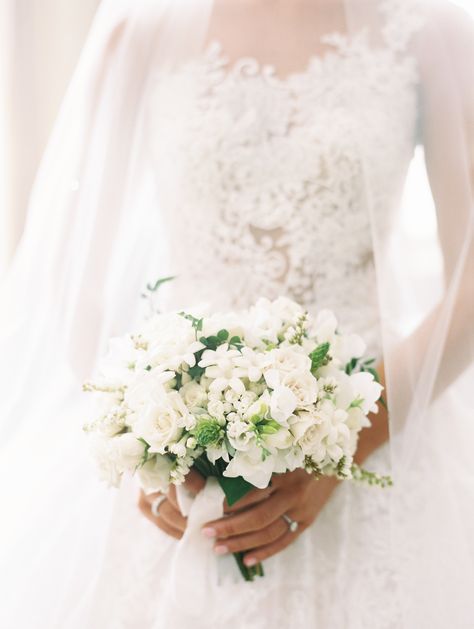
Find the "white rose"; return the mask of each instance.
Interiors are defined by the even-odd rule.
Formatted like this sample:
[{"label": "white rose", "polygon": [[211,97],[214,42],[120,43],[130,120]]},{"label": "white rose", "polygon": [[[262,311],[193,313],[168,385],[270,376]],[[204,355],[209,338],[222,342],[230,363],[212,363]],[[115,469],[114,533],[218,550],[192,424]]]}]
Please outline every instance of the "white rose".
[{"label": "white rose", "polygon": [[309,412],[302,411],[290,421],[290,429],[296,441],[305,455],[311,456],[317,463],[324,464],[329,459],[333,461],[339,461],[342,456],[349,452],[350,438],[350,430],[346,424],[347,414],[344,410],[335,408],[331,402],[323,402],[321,410]]},{"label": "white rose", "polygon": [[184,428],[191,428],[194,422],[194,418],[189,413],[180,395],[175,391],[168,392],[157,389],[149,399],[148,403],[140,412],[137,419],[133,425],[133,430],[136,435],[146,440],[150,445],[150,452],[164,454],[168,445],[177,442],[181,438]]},{"label": "white rose", "polygon": [[303,352],[299,346],[294,346],[292,345],[278,348],[270,351],[268,355],[271,362],[271,367],[281,372],[304,371],[310,371],[311,367],[311,360],[307,354]]},{"label": "white rose", "polygon": [[319,387],[316,378],[308,371],[293,371],[283,375],[281,382],[281,384],[287,387],[292,391],[296,398],[298,407],[305,407],[314,404],[317,399]]},{"label": "white rose", "polygon": [[132,433],[124,433],[110,438],[96,435],[91,438],[92,451],[99,469],[100,477],[110,485],[115,487],[119,486],[121,477],[124,472],[134,472],[144,456],[145,446]]},{"label": "white rose", "polygon": [[179,392],[187,406],[191,408],[194,407],[204,407],[207,402],[207,394],[205,390],[201,385],[194,381],[191,381],[182,386]]},{"label": "white rose", "polygon": [[171,460],[166,456],[156,454],[153,458],[147,461],[138,471],[138,476],[143,490],[147,493],[161,492],[165,493],[168,491],[170,480],[170,474],[173,464]]},{"label": "white rose", "polygon": [[288,298],[284,297],[280,297],[270,303],[270,308],[272,312],[278,315],[283,321],[288,322],[294,322],[302,316],[305,312],[303,308],[296,302]]},{"label": "white rose", "polygon": [[145,446],[133,433],[125,433],[112,438],[112,445],[114,454],[118,467],[123,471],[134,472],[143,458],[145,450]]}]

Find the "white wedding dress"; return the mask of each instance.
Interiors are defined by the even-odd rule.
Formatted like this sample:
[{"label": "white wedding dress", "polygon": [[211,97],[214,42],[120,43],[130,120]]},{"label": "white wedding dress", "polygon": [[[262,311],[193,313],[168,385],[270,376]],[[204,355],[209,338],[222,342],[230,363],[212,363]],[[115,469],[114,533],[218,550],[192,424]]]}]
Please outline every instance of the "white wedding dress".
[{"label": "white wedding dress", "polygon": [[[205,53],[172,74],[157,76],[154,95],[148,106],[150,148],[161,197],[168,269],[177,279],[163,289],[162,306],[176,308],[202,302],[221,308],[245,306],[262,296],[288,295],[312,310],[322,306],[334,309],[343,328],[364,335],[372,355],[381,357],[370,218],[366,214],[364,176],[371,180],[375,211],[386,212],[402,186],[417,139],[417,66],[408,46],[422,21],[413,4],[390,1],[379,2],[385,24],[384,41],[374,48],[363,33],[350,38],[335,34],[324,39],[330,50],[322,57],[313,57],[302,71],[283,78],[274,69],[248,57],[229,63],[224,49],[217,40],[208,45]],[[340,485],[313,525],[291,547],[265,563],[266,576],[252,584],[220,582],[218,558],[212,558],[211,574],[200,574],[201,566],[189,566],[194,578],[214,581],[204,609],[200,600],[188,600],[170,587],[169,569],[178,545],[139,514],[133,485],[125,485],[112,521],[110,541],[103,560],[103,570],[81,610],[66,626],[94,629],[171,629],[231,626],[235,629],[396,629],[402,625],[397,596],[397,572],[389,551],[389,492],[346,483]],[[389,471],[388,449],[384,447],[367,460],[367,468]],[[365,172],[358,156],[362,145],[371,172]]]}]

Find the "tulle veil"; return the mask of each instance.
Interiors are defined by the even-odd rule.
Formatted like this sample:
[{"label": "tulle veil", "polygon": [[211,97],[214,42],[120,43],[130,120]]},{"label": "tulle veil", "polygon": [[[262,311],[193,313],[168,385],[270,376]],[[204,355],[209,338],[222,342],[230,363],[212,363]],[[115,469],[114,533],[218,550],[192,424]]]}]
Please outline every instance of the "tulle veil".
[{"label": "tulle veil", "polygon": [[[160,200],[146,142],[146,105],[154,75],[200,53],[213,9],[213,0],[104,0],[100,6],[32,191],[25,234],[0,294],[0,344],[2,360],[0,387],[0,479],[2,513],[0,557],[3,603],[0,612],[3,627],[33,626],[21,618],[42,618],[40,627],[65,627],[93,590],[107,543],[115,495],[98,484],[81,441],[80,427],[88,408],[80,389],[110,337],[125,332],[140,314],[139,296],[144,282],[160,274],[165,243],[160,240]],[[425,23],[418,38],[416,51],[428,89],[420,97],[427,105],[423,125],[438,132],[429,134],[431,160],[427,164],[437,209],[437,228],[424,236],[432,251],[442,252],[443,264],[429,270],[430,285],[420,285],[420,270],[424,262],[400,221],[420,210],[408,189],[401,189],[390,216],[380,214],[377,205],[377,182],[366,176],[366,203],[372,227],[391,430],[392,473],[394,478],[390,535],[399,573],[405,627],[467,627],[474,614],[471,590],[474,583],[474,423],[473,364],[474,278],[473,129],[474,96],[470,73],[474,64],[474,43],[467,17],[447,21],[445,3],[397,0],[401,5],[420,4]],[[379,0],[345,0],[347,31],[358,37],[363,31],[376,42],[381,30],[374,6]],[[406,487],[418,487],[416,504],[407,503]],[[360,146],[361,165],[368,159]]]}]

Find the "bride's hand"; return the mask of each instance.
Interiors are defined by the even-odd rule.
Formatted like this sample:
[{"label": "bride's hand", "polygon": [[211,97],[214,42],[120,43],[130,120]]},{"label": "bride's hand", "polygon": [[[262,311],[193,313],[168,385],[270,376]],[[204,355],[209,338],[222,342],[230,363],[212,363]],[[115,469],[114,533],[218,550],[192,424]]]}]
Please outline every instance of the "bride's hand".
[{"label": "bride's hand", "polygon": [[[252,566],[278,553],[292,543],[305,529],[311,525],[327,501],[338,482],[337,479],[325,477],[317,480],[302,469],[280,475],[273,475],[271,488],[253,492],[231,508],[226,509],[227,517],[207,523],[203,529],[203,534],[216,539],[214,548],[217,555],[245,551],[244,562],[247,566]],[[261,494],[267,492],[268,498],[244,509],[244,501],[249,499],[252,494]],[[287,522],[282,516],[287,516],[298,523],[298,530],[292,533]]]},{"label": "bride's hand", "polygon": [[[158,493],[146,494],[140,490],[139,503],[139,508],[143,514],[148,519],[164,532],[177,539],[181,538],[186,528],[187,519],[180,512],[177,500],[176,489],[175,485],[170,485],[170,488],[158,510],[159,516],[155,516],[152,512],[151,507],[155,499],[162,494]],[[195,495],[201,491],[205,483],[203,476],[196,471],[192,469],[186,477],[185,484],[186,489],[191,493]]]}]

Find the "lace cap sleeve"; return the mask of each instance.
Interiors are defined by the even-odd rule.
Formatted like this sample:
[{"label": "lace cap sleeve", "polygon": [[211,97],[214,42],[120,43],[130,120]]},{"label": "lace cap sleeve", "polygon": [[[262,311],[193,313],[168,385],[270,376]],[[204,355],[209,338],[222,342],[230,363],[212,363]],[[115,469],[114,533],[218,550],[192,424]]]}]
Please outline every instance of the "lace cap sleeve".
[{"label": "lace cap sleeve", "polygon": [[413,38],[423,27],[426,22],[427,16],[427,5],[426,0],[382,0],[381,5],[381,10],[384,21],[384,25],[382,29],[383,38],[387,46],[395,52],[402,53],[407,50]]}]

